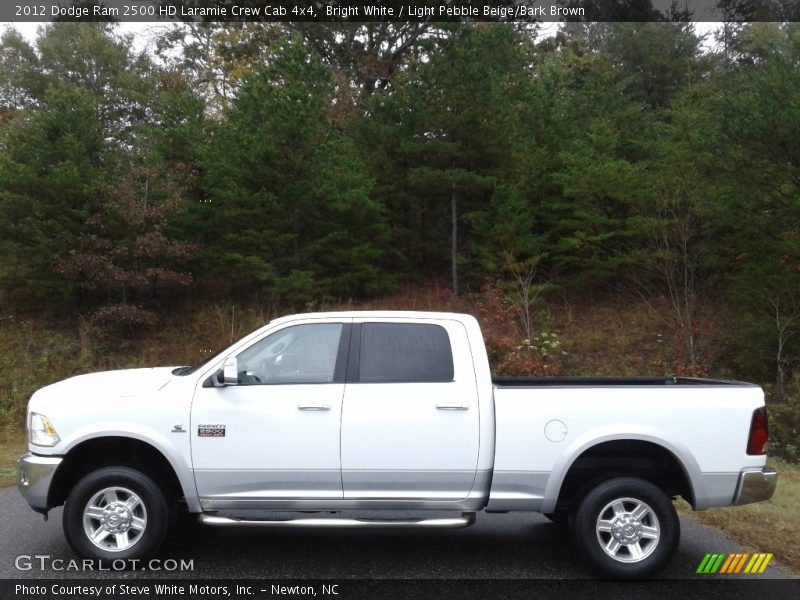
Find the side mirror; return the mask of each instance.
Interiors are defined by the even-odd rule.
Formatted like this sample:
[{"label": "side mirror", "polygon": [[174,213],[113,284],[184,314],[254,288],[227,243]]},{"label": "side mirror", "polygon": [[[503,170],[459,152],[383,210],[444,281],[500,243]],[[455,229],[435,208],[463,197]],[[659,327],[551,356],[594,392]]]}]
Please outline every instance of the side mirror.
[{"label": "side mirror", "polygon": [[226,358],[223,364],[223,384],[227,386],[238,385],[239,381],[238,370],[238,362],[236,356],[231,356]]}]

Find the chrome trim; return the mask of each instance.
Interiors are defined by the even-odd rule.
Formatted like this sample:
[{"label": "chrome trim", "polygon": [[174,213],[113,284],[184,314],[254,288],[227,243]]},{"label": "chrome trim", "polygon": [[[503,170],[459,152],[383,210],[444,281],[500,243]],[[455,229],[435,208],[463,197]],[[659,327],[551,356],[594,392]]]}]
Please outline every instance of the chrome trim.
[{"label": "chrome trim", "polygon": [[299,511],[332,511],[355,510],[405,510],[409,511],[426,510],[457,511],[478,511],[483,509],[486,500],[481,497],[470,497],[459,501],[384,499],[348,499],[344,500],[314,499],[273,499],[269,500],[259,499],[214,499],[205,498],[201,499],[201,507],[203,511],[251,510]]},{"label": "chrome trim", "polygon": [[62,457],[48,457],[35,455],[29,452],[18,459],[17,464],[17,486],[24,499],[35,510],[42,512],[49,510],[48,495],[53,476],[62,461]]},{"label": "chrome trim", "polygon": [[[492,474],[489,470],[455,472],[441,471],[353,471],[326,470],[288,471],[269,470],[261,471],[225,470],[213,471],[194,471],[200,488],[213,492],[200,497],[202,511],[237,509],[280,510],[426,510],[473,511],[482,509],[486,502]],[[340,487],[343,473],[346,477],[344,498]]]},{"label": "chrome trim", "polygon": [[324,527],[365,528],[375,527],[384,528],[462,528],[472,525],[475,520],[475,513],[467,513],[460,517],[427,519],[369,519],[303,518],[280,520],[262,520],[224,517],[200,514],[198,519],[202,524],[216,526],[252,526],[275,527]]},{"label": "chrome trim", "polygon": [[734,505],[740,505],[763,501],[771,498],[776,490],[778,475],[777,470],[767,467],[757,470],[744,471],[740,474],[739,480],[734,498]]}]

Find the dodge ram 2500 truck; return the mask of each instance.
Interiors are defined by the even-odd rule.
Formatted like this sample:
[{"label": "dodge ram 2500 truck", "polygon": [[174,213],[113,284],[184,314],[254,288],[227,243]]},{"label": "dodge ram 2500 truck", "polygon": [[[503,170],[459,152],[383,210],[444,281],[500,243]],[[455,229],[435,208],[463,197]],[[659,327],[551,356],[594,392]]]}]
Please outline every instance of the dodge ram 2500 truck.
[{"label": "dodge ram 2500 truck", "polygon": [[[742,382],[685,378],[492,378],[478,322],[469,315],[413,312],[342,312],[295,315],[274,320],[198,366],[121,370],[77,376],[39,389],[30,399],[28,411],[29,451],[18,462],[18,487],[33,509],[42,513],[63,504],[63,528],[69,544],[79,556],[103,560],[139,558],[156,553],[167,533],[170,516],[180,510],[196,513],[203,524],[260,526],[459,527],[472,524],[476,512],[540,511],[570,530],[584,558],[602,573],[614,577],[644,577],[658,572],[674,553],[679,541],[679,522],[671,499],[682,495],[695,510],[767,500],[773,494],[778,474],[766,466],[767,420],[761,388]],[[452,511],[452,516],[436,516],[431,511]]]}]

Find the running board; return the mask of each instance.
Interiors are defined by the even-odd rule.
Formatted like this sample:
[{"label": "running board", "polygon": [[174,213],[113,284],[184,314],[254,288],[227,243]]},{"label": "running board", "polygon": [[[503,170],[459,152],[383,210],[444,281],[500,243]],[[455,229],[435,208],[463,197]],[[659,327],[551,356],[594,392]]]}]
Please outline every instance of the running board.
[{"label": "running board", "polygon": [[475,513],[465,513],[461,517],[426,519],[368,519],[304,518],[277,520],[233,518],[216,516],[204,514],[199,514],[199,520],[202,524],[214,526],[252,526],[275,527],[324,527],[367,528],[373,527],[380,528],[462,528],[472,525],[475,521]]}]

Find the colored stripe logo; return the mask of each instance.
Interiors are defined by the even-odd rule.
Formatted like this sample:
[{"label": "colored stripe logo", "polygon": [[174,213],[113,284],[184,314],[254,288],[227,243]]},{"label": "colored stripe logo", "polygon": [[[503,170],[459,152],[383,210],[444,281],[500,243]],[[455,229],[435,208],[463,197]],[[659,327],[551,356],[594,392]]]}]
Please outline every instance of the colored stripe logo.
[{"label": "colored stripe logo", "polygon": [[729,554],[723,553],[706,553],[696,571],[699,574],[758,574],[763,573],[766,569],[773,556],[773,553],[733,553]]}]

